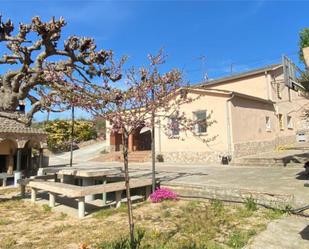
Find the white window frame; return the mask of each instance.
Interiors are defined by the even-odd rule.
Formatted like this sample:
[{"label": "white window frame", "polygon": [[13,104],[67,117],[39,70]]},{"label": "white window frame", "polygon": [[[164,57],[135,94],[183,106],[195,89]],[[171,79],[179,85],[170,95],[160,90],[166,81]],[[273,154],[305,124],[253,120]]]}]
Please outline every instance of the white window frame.
[{"label": "white window frame", "polygon": [[199,120],[197,118],[197,114],[200,113],[205,113],[205,131],[200,132],[199,129],[200,131],[199,126],[201,124],[196,124],[195,126],[195,130],[196,134],[201,135],[206,134],[207,132],[207,110],[200,110],[193,112],[194,118],[195,121]]},{"label": "white window frame", "polygon": [[169,119],[170,125],[172,125],[174,119],[175,120],[178,122],[178,134],[174,134],[175,129],[174,129],[171,127],[170,130],[170,138],[178,138],[180,135],[180,127],[179,122],[177,118],[178,117],[170,117]]},{"label": "white window frame", "polygon": [[269,131],[267,132],[271,131],[271,121],[270,116],[266,116],[265,119],[266,131]]},{"label": "white window frame", "polygon": [[289,129],[293,129],[293,121],[292,116],[287,115],[287,128]]}]

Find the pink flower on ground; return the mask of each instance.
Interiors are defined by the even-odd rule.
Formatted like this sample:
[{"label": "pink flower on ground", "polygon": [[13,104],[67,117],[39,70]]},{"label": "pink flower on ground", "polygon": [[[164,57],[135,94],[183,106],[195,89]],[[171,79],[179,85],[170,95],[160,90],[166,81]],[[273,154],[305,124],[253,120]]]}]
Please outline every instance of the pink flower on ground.
[{"label": "pink flower on ground", "polygon": [[178,200],[178,198],[177,194],[170,190],[171,189],[165,188],[158,188],[157,190],[150,195],[150,198],[151,202],[156,203],[160,202],[164,200]]}]

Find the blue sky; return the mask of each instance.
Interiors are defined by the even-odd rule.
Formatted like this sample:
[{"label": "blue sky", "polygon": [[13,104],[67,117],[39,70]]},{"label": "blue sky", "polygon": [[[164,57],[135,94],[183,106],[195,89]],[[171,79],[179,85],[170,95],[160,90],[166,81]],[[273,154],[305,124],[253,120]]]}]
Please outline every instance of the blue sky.
[{"label": "blue sky", "polygon": [[[202,80],[205,71],[210,79],[216,78],[230,74],[231,64],[235,73],[274,63],[279,63],[281,54],[286,54],[298,63],[298,35],[300,30],[305,27],[309,27],[308,19],[309,1],[220,1],[103,1],[99,0],[89,1],[61,0],[48,1],[36,0],[0,0],[0,11],[4,19],[11,18],[15,23],[22,22],[29,22],[34,15],[39,15],[46,21],[52,16],[58,17],[63,16],[68,23],[62,36],[77,35],[90,36],[95,38],[99,48],[112,49],[117,56],[129,55],[127,66],[148,64],[146,57],[148,53],[154,53],[163,47],[168,56],[167,63],[164,69],[176,67],[182,69],[187,80],[192,83],[196,83]],[[54,117],[67,117],[66,113],[51,116]],[[43,119],[45,114],[38,114],[35,119]],[[84,116],[83,112],[78,112],[78,116]],[[198,58],[205,57],[204,63]]]}]

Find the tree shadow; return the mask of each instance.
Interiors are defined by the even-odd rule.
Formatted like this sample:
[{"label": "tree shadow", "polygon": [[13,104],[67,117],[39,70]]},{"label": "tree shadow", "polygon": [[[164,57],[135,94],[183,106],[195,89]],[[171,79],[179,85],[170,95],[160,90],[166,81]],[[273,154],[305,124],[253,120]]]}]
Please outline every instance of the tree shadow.
[{"label": "tree shadow", "polygon": [[309,153],[301,153],[299,154],[291,155],[283,157],[281,159],[284,165],[285,168],[288,165],[286,164],[293,163],[304,163],[304,161],[309,161]]},{"label": "tree shadow", "polygon": [[[161,172],[156,172],[156,178],[162,182],[166,182],[175,180],[191,176],[204,176],[209,175],[201,172],[188,173],[184,172],[175,172],[163,171],[159,171]],[[152,175],[152,173],[148,171],[148,172],[134,176],[135,175],[131,176],[131,178],[135,178],[146,177],[150,178]],[[162,176],[160,176],[160,175],[162,174],[166,174]]]},{"label": "tree shadow", "polygon": [[299,234],[301,235],[302,239],[307,240],[309,240],[309,225],[307,225]]},{"label": "tree shadow", "polygon": [[302,171],[296,174],[297,175],[296,178],[298,180],[309,180],[309,176],[306,172],[305,170]]}]

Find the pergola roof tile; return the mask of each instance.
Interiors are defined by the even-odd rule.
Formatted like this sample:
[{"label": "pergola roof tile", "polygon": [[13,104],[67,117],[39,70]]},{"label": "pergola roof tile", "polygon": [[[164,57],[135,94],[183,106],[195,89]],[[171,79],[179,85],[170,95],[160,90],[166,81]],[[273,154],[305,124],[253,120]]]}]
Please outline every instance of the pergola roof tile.
[{"label": "pergola roof tile", "polygon": [[47,134],[46,132],[40,129],[35,128],[31,127],[28,127],[24,124],[14,119],[10,118],[2,117],[0,115],[0,133],[9,133],[28,134],[43,134],[41,135]]}]

